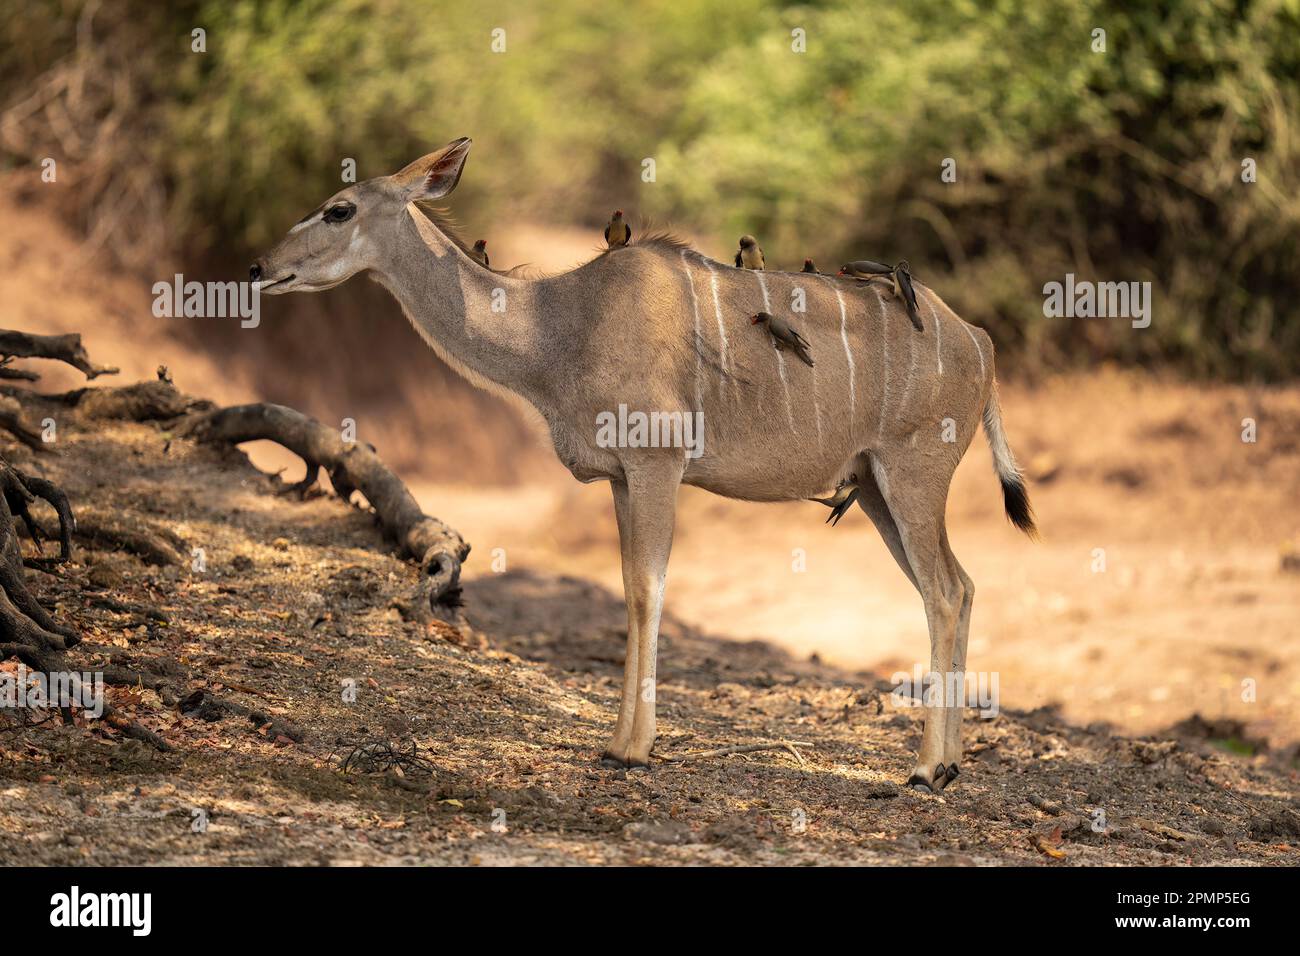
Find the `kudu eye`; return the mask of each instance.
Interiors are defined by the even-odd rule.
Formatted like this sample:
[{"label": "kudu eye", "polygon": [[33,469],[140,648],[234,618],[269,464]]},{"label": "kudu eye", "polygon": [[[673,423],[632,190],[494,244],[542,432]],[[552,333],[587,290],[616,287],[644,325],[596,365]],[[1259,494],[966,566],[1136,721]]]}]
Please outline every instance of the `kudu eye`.
[{"label": "kudu eye", "polygon": [[342,203],[330,207],[325,212],[323,217],[325,221],[329,222],[338,223],[344,222],[352,218],[357,208],[352,203]]}]

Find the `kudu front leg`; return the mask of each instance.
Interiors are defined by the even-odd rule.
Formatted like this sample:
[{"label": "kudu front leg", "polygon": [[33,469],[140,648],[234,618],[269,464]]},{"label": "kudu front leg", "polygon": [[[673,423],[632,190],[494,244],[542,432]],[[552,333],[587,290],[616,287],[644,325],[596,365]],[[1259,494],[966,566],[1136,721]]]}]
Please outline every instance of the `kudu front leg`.
[{"label": "kudu front leg", "polygon": [[628,628],[623,690],[618,721],[602,760],[624,766],[647,766],[656,734],[655,697],[657,645],[667,568],[674,528],[676,496],[681,469],[671,472],[660,470],[631,472],[625,481],[612,483],[620,536]]}]

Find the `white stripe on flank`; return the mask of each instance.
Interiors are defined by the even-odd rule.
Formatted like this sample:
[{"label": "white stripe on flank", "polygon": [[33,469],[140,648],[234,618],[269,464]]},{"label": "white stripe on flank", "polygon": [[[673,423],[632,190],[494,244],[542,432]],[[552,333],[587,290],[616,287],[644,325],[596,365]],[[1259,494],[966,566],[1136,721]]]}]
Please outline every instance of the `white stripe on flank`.
[{"label": "white stripe on flank", "polygon": [[855,380],[856,374],[855,363],[853,358],[847,333],[846,305],[840,290],[836,287],[835,292],[839,307],[841,318],[841,336],[847,361],[849,373],[850,420],[851,424],[855,418],[856,395]]},{"label": "white stripe on flank", "polygon": [[687,278],[693,307],[695,344],[697,357],[695,381],[695,411],[702,411],[701,383],[703,374],[703,358],[702,354],[703,340],[698,298],[694,288],[693,277],[687,262],[688,249],[681,250],[682,266]]},{"label": "white stripe on flank", "polygon": [[[783,354],[780,349],[774,349],[778,362],[778,370],[784,393],[786,415],[792,432],[796,431],[792,410],[791,397],[785,370],[785,364]],[[753,274],[756,276],[763,296],[764,312],[771,313],[770,298],[764,273],[760,270],[753,270]]]},{"label": "white stripe on flank", "polygon": [[[778,368],[779,376],[783,386],[786,412],[788,421],[793,432],[795,429],[789,387],[785,372],[784,356],[781,350],[775,349],[778,361]],[[760,270],[752,270],[758,281],[763,298],[764,310],[770,314],[771,310],[770,299],[764,272]]]},{"label": "white stripe on flank", "polygon": [[976,349],[980,364],[980,379],[982,383],[985,378],[985,363],[981,348],[973,333],[972,328],[963,320],[959,320],[970,338]]},{"label": "white stripe on flank", "polygon": [[720,364],[724,370],[728,368],[727,345],[727,340],[719,297],[718,276],[711,263],[706,260],[702,259],[709,271],[710,275],[711,288],[719,334]]},{"label": "white stripe on flank", "polygon": [[927,303],[935,330],[936,336],[936,354],[938,374],[943,375],[943,367],[941,351],[941,325],[937,311],[934,306],[933,302],[927,299]]},{"label": "white stripe on flank", "polygon": [[881,339],[883,347],[883,387],[879,416],[877,441],[878,445],[883,439],[886,411],[888,405],[890,370],[889,366],[888,311],[885,307],[885,303],[878,290],[872,289],[880,307],[881,319]]},{"label": "white stripe on flank", "polygon": [[915,371],[917,363],[915,330],[910,327],[910,320],[907,334],[909,349],[909,367],[906,375],[904,391],[899,404],[899,414],[905,416],[908,412],[911,393],[915,376]]},{"label": "white stripe on flank", "polygon": [[790,391],[786,375],[784,358],[782,350],[774,349],[777,358],[778,366],[778,374],[784,390],[785,408],[788,422],[792,432],[796,432],[792,411]]},{"label": "white stripe on flank", "polygon": [[764,272],[760,270],[756,270],[752,273],[757,277],[763,297],[763,311],[770,313],[771,311],[770,299]]}]

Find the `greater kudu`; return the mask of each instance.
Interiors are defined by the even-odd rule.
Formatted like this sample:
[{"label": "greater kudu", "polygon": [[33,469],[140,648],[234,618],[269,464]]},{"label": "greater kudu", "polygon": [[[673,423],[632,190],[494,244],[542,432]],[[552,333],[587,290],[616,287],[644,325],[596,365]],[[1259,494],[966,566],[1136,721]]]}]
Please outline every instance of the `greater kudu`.
[{"label": "greater kudu", "polygon": [[[798,500],[822,494],[856,475],[860,504],[921,596],[930,628],[930,675],[964,674],[973,585],[949,548],[945,527],[945,499],[956,466],[983,420],[1011,521],[1032,534],[1033,524],[1024,485],[1004,436],[995,386],[992,343],[984,332],[963,322],[929,288],[916,284],[925,326],[915,330],[901,304],[874,283],[811,274],[749,271],[714,262],[671,238],[648,238],[608,251],[566,274],[530,281],[490,271],[472,260],[463,244],[414,205],[449,194],[461,175],[471,142],[462,138],[388,176],[345,187],[295,227],[251,272],[262,292],[321,291],[367,270],[393,293],[420,334],[445,361],[474,382],[519,397],[545,418],[557,455],[580,482],[610,481],[618,524],[629,623],[621,708],[604,758],[626,765],[646,765],[656,735],[655,690],[657,640],[679,485],[686,482],[724,496],[755,501]],[[698,458],[678,447],[623,447],[597,438],[597,421],[622,406],[645,413],[702,412],[706,435]],[[921,747],[909,783],[938,791],[957,775],[963,700],[928,698]],[[749,318],[759,311],[787,315],[812,345],[815,367],[788,360]]]}]

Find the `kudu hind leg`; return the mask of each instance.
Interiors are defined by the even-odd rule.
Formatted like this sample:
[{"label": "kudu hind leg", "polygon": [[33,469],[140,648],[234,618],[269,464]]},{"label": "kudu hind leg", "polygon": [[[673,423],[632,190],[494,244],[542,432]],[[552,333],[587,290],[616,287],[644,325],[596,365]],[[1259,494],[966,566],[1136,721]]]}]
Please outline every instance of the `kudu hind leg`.
[{"label": "kudu hind leg", "polygon": [[871,466],[865,460],[861,466],[865,473],[865,477],[859,481],[858,504],[874,524],[894,559],[913,586],[917,586],[917,580],[906,553],[898,527],[873,476],[867,470]]},{"label": "kudu hind leg", "polygon": [[632,472],[622,490],[615,490],[616,509],[618,513],[628,620],[628,650],[619,720],[603,759],[624,765],[647,766],[656,734],[655,690],[656,686],[657,640],[674,525],[676,496],[681,470],[653,469]]},{"label": "kudu hind leg", "polygon": [[957,625],[963,598],[963,584],[949,566],[943,544],[945,534],[944,515],[950,469],[944,475],[933,461],[901,454],[891,460],[872,455],[873,475],[895,524],[925,610],[931,647],[929,681],[923,691],[925,719],[920,750],[907,782],[918,789],[941,790],[951,779],[945,750],[948,720],[961,721],[957,706],[949,707],[950,678],[953,668]]},{"label": "kudu hind leg", "polygon": [[963,696],[949,712],[945,726],[944,759],[950,780],[957,775],[962,755],[962,728],[964,720],[966,698],[964,694],[968,643],[974,592],[974,583],[953,554],[945,529],[941,539],[950,574],[961,583],[962,596],[957,618],[952,663],[953,674],[960,675],[957,686],[963,690]]}]

